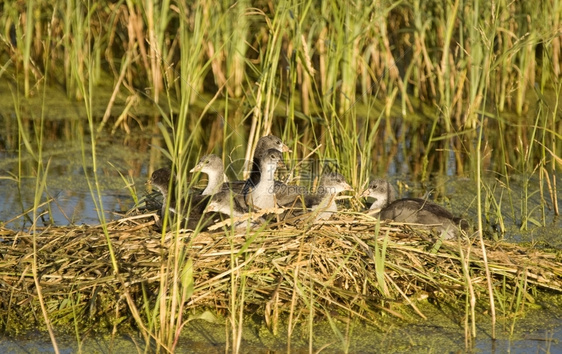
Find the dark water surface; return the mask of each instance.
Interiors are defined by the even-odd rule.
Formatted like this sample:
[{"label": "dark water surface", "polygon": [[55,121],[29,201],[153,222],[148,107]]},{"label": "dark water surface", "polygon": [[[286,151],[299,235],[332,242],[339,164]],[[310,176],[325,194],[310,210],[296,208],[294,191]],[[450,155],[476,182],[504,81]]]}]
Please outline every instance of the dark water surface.
[{"label": "dark water surface", "polygon": [[[134,205],[133,195],[140,197],[146,194],[147,164],[149,157],[149,136],[145,133],[145,139],[135,138],[135,144],[129,144],[131,139],[125,137],[111,136],[99,139],[96,147],[97,155],[97,168],[95,172],[101,193],[100,197],[92,195],[90,186],[95,187],[93,164],[90,145],[84,144],[85,155],[83,154],[82,143],[76,140],[48,142],[43,150],[44,163],[48,165],[45,190],[41,197],[41,202],[52,201],[38,210],[44,213],[38,221],[38,225],[51,224],[60,226],[78,224],[98,224],[100,219],[98,213],[101,204],[106,221],[121,217],[116,213],[126,211]],[[28,211],[33,208],[37,182],[37,164],[30,155],[24,151],[21,158],[14,152],[0,152],[0,221],[7,222],[6,226],[13,229],[28,228],[31,224],[32,213]],[[18,180],[17,175],[23,176]]]},{"label": "dark water surface", "polygon": [[[323,348],[322,352],[333,353],[340,353],[346,350],[351,353],[450,353],[454,352],[499,353],[562,353],[562,327],[561,323],[562,309],[559,296],[556,303],[541,303],[542,308],[534,311],[528,311],[524,317],[518,318],[513,327],[511,322],[497,324],[496,331],[498,340],[490,340],[491,327],[488,321],[478,321],[476,342],[466,346],[462,318],[452,314],[445,310],[426,313],[429,320],[403,327],[388,328],[388,333],[375,330],[371,327],[357,323],[350,326],[351,330],[350,340],[336,336],[328,323],[322,321],[315,323],[313,331],[314,351]],[[121,353],[144,352],[146,348],[142,338],[135,336],[90,334],[82,335],[78,343],[76,337],[68,334],[57,334],[57,344],[62,353],[73,353],[80,350],[85,353]],[[224,353],[230,340],[225,335],[225,328],[229,330],[229,324],[215,324],[200,320],[193,320],[185,326],[176,349],[177,353]],[[286,332],[281,331],[278,336],[273,336],[267,329],[254,327],[244,327],[241,352],[270,353],[282,353],[287,352]],[[38,332],[15,338],[0,337],[0,353],[29,353],[52,352],[52,345],[47,334]],[[290,345],[292,352],[308,352],[308,329],[296,327]],[[344,323],[337,321],[336,325],[341,332],[345,334],[346,327]]]}]

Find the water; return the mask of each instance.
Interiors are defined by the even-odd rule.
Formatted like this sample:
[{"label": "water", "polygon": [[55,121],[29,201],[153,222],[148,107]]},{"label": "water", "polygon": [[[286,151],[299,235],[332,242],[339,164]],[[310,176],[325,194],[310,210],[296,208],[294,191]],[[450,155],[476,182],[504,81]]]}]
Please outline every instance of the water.
[{"label": "water", "polygon": [[[117,218],[134,205],[134,196],[141,197],[146,194],[147,166],[148,154],[146,148],[139,151],[139,145],[148,145],[149,135],[138,137],[136,144],[128,144],[129,139],[122,136],[109,136],[100,138],[96,146],[97,158],[95,172],[91,152],[91,147],[75,140],[59,140],[47,141],[43,150],[43,167],[48,165],[45,189],[40,196],[40,205],[37,215],[41,215],[37,220],[39,225],[51,224],[60,226],[78,224],[100,224],[100,213],[109,221]],[[15,151],[0,152],[0,218],[1,222],[7,222],[6,227],[14,229],[25,229],[31,225],[33,216],[30,211],[34,204],[35,194],[38,184],[37,163],[32,154],[28,153],[23,149],[21,159]],[[94,171],[101,194],[92,195],[91,189],[95,190]],[[81,153],[84,145],[85,154]]]},{"label": "water", "polygon": [[[497,340],[490,339],[490,328],[488,324],[479,324],[477,329],[478,337],[475,343],[466,347],[462,326],[452,320],[456,317],[451,315],[448,322],[435,325],[432,318],[424,323],[394,328],[387,333],[381,333],[359,323],[353,324],[353,338],[348,342],[338,340],[327,322],[320,320],[314,324],[314,349],[324,348],[323,352],[340,353],[346,346],[351,353],[405,353],[450,352],[505,353],[562,353],[562,326],[552,318],[562,312],[558,309],[549,313],[537,311],[533,315],[518,320],[513,336],[509,337],[510,325],[497,324]],[[56,336],[58,346],[62,353],[86,352],[119,353],[143,352],[146,348],[143,339],[136,335],[128,335],[118,334],[114,336],[95,334],[81,334],[79,343],[74,335],[59,333]],[[229,324],[216,324],[200,320],[193,320],[186,324],[175,352],[188,353],[215,352],[224,353],[230,339],[225,336],[225,327]],[[282,353],[287,352],[286,333],[281,331],[276,337],[266,330],[256,331],[256,327],[245,327],[241,346],[242,352],[270,353],[275,352]],[[6,337],[0,339],[0,353],[19,353],[52,352],[52,343],[46,333],[36,332],[14,338]],[[292,351],[301,352],[308,351],[307,329],[296,327],[291,344]],[[339,322],[338,328],[345,334],[345,326]]]}]

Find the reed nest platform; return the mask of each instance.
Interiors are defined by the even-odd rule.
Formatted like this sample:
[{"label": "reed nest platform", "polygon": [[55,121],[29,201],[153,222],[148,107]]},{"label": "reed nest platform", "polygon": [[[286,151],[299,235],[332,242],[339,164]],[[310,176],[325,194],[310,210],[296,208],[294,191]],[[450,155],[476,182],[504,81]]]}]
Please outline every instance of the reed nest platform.
[{"label": "reed nest platform", "polygon": [[[428,297],[443,301],[458,301],[467,297],[488,301],[488,287],[481,244],[476,237],[444,242],[412,226],[380,223],[367,216],[354,213],[341,213],[324,223],[289,226],[275,225],[247,232],[158,232],[154,226],[154,215],[146,214],[109,223],[106,228],[98,226],[48,227],[36,230],[35,234],[0,228],[0,316],[4,329],[20,328],[22,322],[37,328],[43,322],[38,299],[41,294],[50,320],[54,324],[75,321],[77,316],[85,324],[114,325],[123,321],[141,321],[147,310],[157,307],[159,292],[170,292],[177,283],[184,313],[195,313],[210,309],[225,313],[232,309],[232,300],[249,313],[260,315],[270,327],[275,325],[282,314],[340,312],[374,323],[382,311],[402,318],[405,309],[424,318],[416,303]],[[503,242],[484,241],[495,296],[521,294],[530,300],[535,289],[562,292],[562,264],[560,254]],[[113,263],[108,240],[114,255]]]}]

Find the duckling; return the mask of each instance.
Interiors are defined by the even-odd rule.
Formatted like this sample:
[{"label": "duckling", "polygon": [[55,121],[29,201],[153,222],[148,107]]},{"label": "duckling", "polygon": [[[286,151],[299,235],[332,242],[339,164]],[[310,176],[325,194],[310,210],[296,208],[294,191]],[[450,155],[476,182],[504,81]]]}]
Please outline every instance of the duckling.
[{"label": "duckling", "polygon": [[260,164],[260,174],[259,179],[255,185],[247,193],[245,198],[246,204],[263,209],[270,209],[276,207],[277,204],[275,198],[275,181],[274,177],[278,164],[282,163],[282,153],[276,149],[269,149],[265,151],[261,151],[257,157]]},{"label": "duckling", "polygon": [[237,195],[227,190],[223,190],[212,197],[205,211],[208,212],[219,212],[228,215],[232,217],[240,217],[249,212],[249,209],[244,200],[243,196]]},{"label": "duckling", "polygon": [[206,187],[202,192],[201,195],[211,195],[216,193],[222,190],[224,186],[229,186],[224,184],[229,182],[228,177],[224,173],[224,168],[223,163],[221,158],[213,154],[209,154],[202,157],[194,168],[189,171],[192,173],[199,172],[204,173],[208,175],[208,183]]},{"label": "duckling", "polygon": [[[213,221],[210,218],[202,219],[205,208],[209,201],[210,197],[194,193],[190,193],[187,198],[177,201],[175,191],[176,187],[175,178],[173,178],[170,168],[162,168],[153,172],[149,181],[163,196],[163,200],[161,210],[161,217],[165,216],[167,210],[169,215],[180,214],[185,227],[189,229],[195,229],[199,227],[207,225]],[[168,204],[168,210],[166,209]]]},{"label": "duckling", "polygon": [[352,188],[341,174],[334,172],[324,174],[321,179],[316,194],[306,195],[304,199],[306,207],[312,209],[312,212],[318,213],[317,214],[314,221],[325,220],[330,218],[333,214],[337,212],[336,195],[344,191],[352,190]]},{"label": "duckling", "polygon": [[367,189],[362,193],[361,197],[371,197],[376,199],[370,206],[370,210],[379,210],[383,208],[395,200],[396,200],[396,191],[394,187],[387,181],[383,179],[376,179],[372,180]]},{"label": "duckling", "polygon": [[370,183],[368,188],[362,193],[361,197],[369,197],[376,198],[375,202],[371,205],[370,210],[374,212],[373,216],[378,217],[382,220],[393,220],[399,222],[412,223],[428,225],[434,225],[439,233],[444,234],[444,238],[449,240],[458,238],[460,234],[459,227],[464,230],[468,229],[468,221],[454,216],[446,209],[438,205],[424,199],[414,198],[406,198],[395,200],[396,196],[396,192],[393,186],[387,181],[383,179],[375,179]]},{"label": "duckling", "polygon": [[[229,190],[224,190],[212,196],[211,200],[207,206],[206,212],[216,212],[227,215],[234,219],[241,219],[249,213],[249,209],[244,200],[244,196],[233,193]],[[248,227],[253,228],[261,224],[266,221],[260,217],[254,220],[249,217],[244,220],[236,220],[234,227],[235,229],[248,228]]]},{"label": "duckling", "polygon": [[[156,170],[152,173],[151,177],[147,182],[155,187],[162,195],[165,201],[166,201],[167,196],[168,198],[169,184],[171,177],[171,170],[168,168],[161,168]],[[172,195],[173,191],[174,185],[172,185]],[[165,206],[165,202],[164,201],[163,206]]]},{"label": "duckling", "polygon": [[259,183],[261,175],[261,164],[260,160],[261,156],[265,154],[269,149],[274,149],[281,153],[284,152],[289,152],[291,151],[288,146],[283,143],[280,138],[273,135],[269,135],[260,138],[257,143],[252,164],[252,168],[249,177],[244,186],[243,191],[244,194],[247,194],[251,188],[253,188]]},{"label": "duckling", "polygon": [[224,190],[230,190],[236,193],[241,193],[245,185],[245,181],[230,181],[224,172],[224,168],[222,159],[216,155],[212,154],[202,156],[198,163],[190,172],[193,173],[197,172],[206,173],[208,176],[208,183],[205,189],[201,193],[201,195],[211,195]]}]

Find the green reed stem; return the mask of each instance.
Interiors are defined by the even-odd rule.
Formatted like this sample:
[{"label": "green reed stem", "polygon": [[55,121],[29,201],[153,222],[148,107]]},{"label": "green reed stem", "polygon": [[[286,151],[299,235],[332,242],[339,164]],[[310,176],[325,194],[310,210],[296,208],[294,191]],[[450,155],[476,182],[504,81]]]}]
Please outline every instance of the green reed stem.
[{"label": "green reed stem", "polygon": [[[37,148],[37,152],[32,155],[37,163],[34,196],[33,212],[31,230],[33,237],[33,249],[32,272],[37,293],[37,297],[40,305],[42,314],[55,352],[59,354],[59,349],[45,302],[38,270],[38,252],[37,237],[39,233],[36,228],[38,220],[40,216],[38,213],[42,198],[47,187],[47,173],[49,169],[50,159],[44,166],[43,158],[45,110],[42,106],[39,122],[33,120],[35,132],[35,141]],[[20,129],[20,134],[25,134],[21,122],[21,118],[18,114],[17,118]],[[44,103],[46,99],[46,84],[42,92],[43,98],[42,102]],[[26,90],[29,90],[27,79],[26,81]],[[28,149],[32,148],[28,145]]]},{"label": "green reed stem", "polygon": [[25,97],[29,97],[30,93],[30,67],[32,58],[31,55],[31,44],[34,37],[33,33],[34,19],[34,6],[35,2],[32,0],[27,1],[26,17],[25,36],[20,38],[24,38],[23,62],[24,76],[24,91]]},{"label": "green reed stem", "polygon": [[[389,231],[387,230],[384,235],[382,241],[382,245],[379,246],[379,242],[375,242],[374,258],[376,267],[376,277],[379,290],[385,297],[390,297],[390,294],[386,284],[385,277],[385,270],[386,250],[388,242],[389,236]],[[375,235],[380,235],[380,225],[378,222],[375,229],[376,231]]]},{"label": "green reed stem", "polygon": [[[476,337],[476,317],[475,313],[476,303],[476,297],[469,267],[470,263],[470,256],[471,248],[470,245],[465,255],[463,251],[463,247],[459,247],[460,258],[463,274],[465,281],[465,285],[467,290],[467,294],[465,298],[465,339],[467,342]],[[471,336],[466,335],[470,332]],[[470,318],[470,325],[468,324]]]},{"label": "green reed stem", "polygon": [[[90,135],[89,141],[92,175],[89,174],[89,166],[86,154],[87,149],[84,137],[80,134],[80,139],[82,147],[82,154],[83,166],[86,179],[95,208],[106,239],[112,265],[115,273],[118,273],[118,267],[117,260],[112,245],[107,228],[107,224],[103,204],[103,194],[97,173],[98,169],[95,122],[92,110],[93,92],[94,94],[93,80],[84,80],[82,71],[74,71],[74,77],[78,86],[77,88],[84,99],[84,106],[88,123],[88,128]],[[83,58],[87,60],[83,64],[89,74],[92,72],[92,62],[90,54],[86,53]],[[85,28],[90,28],[88,25],[91,16],[87,16],[84,23]],[[90,35],[90,33],[86,33],[85,41]],[[88,10],[91,7],[87,6]]]},{"label": "green reed stem", "polygon": [[[314,280],[312,276],[307,272],[307,277],[309,280],[309,284],[308,286],[310,290],[310,295],[308,303],[309,310],[308,319],[308,327],[309,353],[313,352],[314,325],[314,321],[316,314],[315,306],[314,285]],[[313,256],[312,252],[308,256],[309,262]]]},{"label": "green reed stem", "polygon": [[[481,115],[477,116],[476,111],[479,107],[486,108],[486,103],[487,83],[489,79],[489,71],[479,71],[477,95],[471,104],[474,111],[470,113],[478,123],[478,130],[476,148],[476,178],[478,223],[478,236],[482,252],[482,258],[484,265],[488,288],[488,292],[492,325],[492,331],[491,335],[494,340],[496,337],[496,313],[494,299],[494,295],[491,274],[488,264],[487,252],[484,242],[482,212],[482,187],[484,183],[482,179],[483,175],[482,168],[482,152],[483,148],[482,143],[484,140],[484,132],[486,125],[486,115]],[[486,48],[485,54],[480,61],[484,68],[490,68],[493,60],[490,53],[491,48],[493,48],[493,36],[490,35],[494,29],[492,25],[488,33],[480,43]]]},{"label": "green reed stem", "polygon": [[486,249],[484,244],[482,212],[482,195],[480,186],[483,186],[481,166],[482,164],[481,156],[482,140],[483,131],[482,127],[484,118],[481,118],[480,126],[476,151],[476,167],[477,203],[477,213],[478,236],[482,251],[482,257],[486,273],[486,277],[488,284],[488,289],[492,322],[492,338],[495,339],[496,337],[495,329],[496,319],[492,281],[490,271],[488,265]]},{"label": "green reed stem", "polygon": [[33,223],[31,227],[31,232],[33,236],[33,251],[32,272],[38,299],[43,317],[55,352],[59,354],[59,350],[54,332],[45,302],[39,275],[37,261],[38,254],[37,237],[39,232],[36,228],[36,224],[40,216],[38,213],[38,207],[41,203],[41,199],[47,185],[47,173],[49,166],[49,161],[44,168],[42,160],[42,141],[43,119],[41,119],[40,128],[40,137],[38,143],[38,148],[37,173],[34,198],[33,218]]}]

